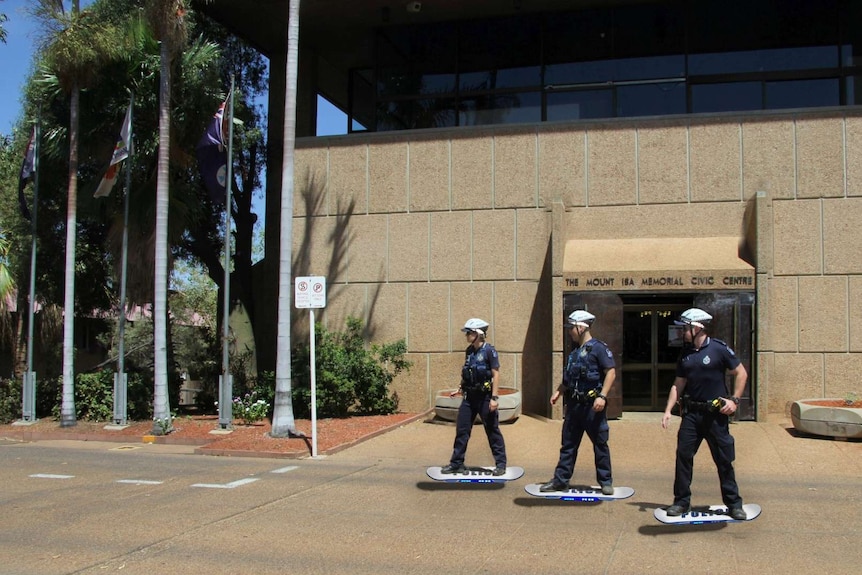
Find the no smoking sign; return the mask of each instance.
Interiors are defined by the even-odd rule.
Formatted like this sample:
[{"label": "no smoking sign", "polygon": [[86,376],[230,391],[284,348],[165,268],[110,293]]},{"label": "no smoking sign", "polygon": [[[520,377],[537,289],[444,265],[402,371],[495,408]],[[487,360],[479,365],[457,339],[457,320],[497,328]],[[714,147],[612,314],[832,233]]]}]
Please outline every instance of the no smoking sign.
[{"label": "no smoking sign", "polygon": [[299,309],[312,308],[324,308],[326,304],[326,281],[324,276],[309,276],[305,277],[295,277],[295,307]]}]

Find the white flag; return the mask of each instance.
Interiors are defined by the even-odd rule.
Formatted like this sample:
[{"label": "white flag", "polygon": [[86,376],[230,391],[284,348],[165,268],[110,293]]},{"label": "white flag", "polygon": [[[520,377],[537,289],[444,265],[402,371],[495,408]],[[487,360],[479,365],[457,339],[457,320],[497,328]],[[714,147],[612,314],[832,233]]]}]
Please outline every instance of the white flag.
[{"label": "white flag", "polygon": [[112,158],[109,167],[106,172],[94,194],[94,197],[106,197],[110,194],[118,176],[119,170],[119,163],[129,156],[129,140],[131,117],[132,110],[130,102]]}]

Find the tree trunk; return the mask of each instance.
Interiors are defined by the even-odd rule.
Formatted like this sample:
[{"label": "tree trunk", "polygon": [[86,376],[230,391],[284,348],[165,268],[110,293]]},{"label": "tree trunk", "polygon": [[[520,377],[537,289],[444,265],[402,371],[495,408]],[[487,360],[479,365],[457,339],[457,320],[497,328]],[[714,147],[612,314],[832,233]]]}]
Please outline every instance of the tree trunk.
[{"label": "tree trunk", "polygon": [[299,45],[299,28],[300,0],[289,0],[288,49],[286,69],[286,88],[285,105],[280,223],[278,296],[275,405],[271,433],[275,437],[282,437],[296,434],[296,429],[292,401],[291,372],[291,334],[292,272],[291,268],[294,183],[294,157],[296,122],[296,103]]},{"label": "tree trunk", "polygon": [[159,140],[156,207],[155,248],[154,260],[155,264],[154,305],[153,313],[154,323],[154,418],[153,431],[157,436],[170,431],[172,427],[168,386],[167,339],[167,313],[168,228],[169,190],[170,113],[170,95],[171,79],[169,41],[167,37],[163,37],[161,47]]},{"label": "tree trunk", "polygon": [[77,81],[72,85],[70,104],[69,176],[68,187],[66,231],[64,320],[62,396],[60,422],[60,427],[69,427],[77,425],[76,416],[74,390],[74,348],[75,286],[77,182],[78,160],[78,141],[80,94]]}]

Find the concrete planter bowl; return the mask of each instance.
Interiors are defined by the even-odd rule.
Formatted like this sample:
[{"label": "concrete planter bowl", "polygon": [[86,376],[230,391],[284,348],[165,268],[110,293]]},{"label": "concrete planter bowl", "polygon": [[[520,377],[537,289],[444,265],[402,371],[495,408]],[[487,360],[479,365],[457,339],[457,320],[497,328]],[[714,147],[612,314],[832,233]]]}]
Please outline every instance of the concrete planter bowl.
[{"label": "concrete planter bowl", "polygon": [[[521,415],[521,391],[514,388],[509,388],[503,387],[499,389],[499,404],[498,406],[500,422],[514,421]],[[450,389],[438,391],[435,400],[435,413],[438,418],[448,421],[456,421],[459,407],[462,401],[462,397],[460,393],[450,398],[450,394],[459,390]]]},{"label": "concrete planter bowl", "polygon": [[862,405],[859,401],[849,405],[842,399],[807,399],[795,401],[791,406],[791,419],[794,426],[798,431],[809,434],[842,438],[850,438],[857,439],[862,438]]}]

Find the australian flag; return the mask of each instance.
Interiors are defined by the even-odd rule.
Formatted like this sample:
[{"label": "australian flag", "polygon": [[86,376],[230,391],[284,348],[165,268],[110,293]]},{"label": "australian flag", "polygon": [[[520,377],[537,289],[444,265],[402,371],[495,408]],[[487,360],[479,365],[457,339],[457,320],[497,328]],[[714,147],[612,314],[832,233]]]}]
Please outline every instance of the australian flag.
[{"label": "australian flag", "polygon": [[20,175],[18,193],[19,205],[22,216],[29,221],[31,220],[31,215],[24,190],[29,180],[35,176],[36,164],[36,128],[34,125],[27,147]]},{"label": "australian flag", "polygon": [[213,202],[222,204],[225,202],[227,153],[224,136],[224,112],[226,103],[222,103],[214,116],[196,147],[196,152],[200,174]]}]

